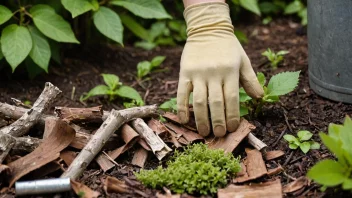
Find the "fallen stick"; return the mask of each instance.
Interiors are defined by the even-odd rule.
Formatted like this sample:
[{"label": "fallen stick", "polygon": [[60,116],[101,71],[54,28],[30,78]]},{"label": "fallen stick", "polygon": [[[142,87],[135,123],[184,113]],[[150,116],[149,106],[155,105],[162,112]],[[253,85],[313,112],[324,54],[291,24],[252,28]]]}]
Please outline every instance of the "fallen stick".
[{"label": "fallen stick", "polygon": [[34,104],[32,108],[22,115],[20,118],[10,125],[6,127],[4,127],[0,129],[0,133],[12,135],[12,136],[17,137],[25,135],[30,129],[34,125],[36,124],[41,116],[42,112],[44,112],[50,105],[53,102],[57,95],[61,93],[59,89],[49,82],[47,82],[43,91]]},{"label": "fallen stick", "polygon": [[137,107],[119,111],[115,110],[111,111],[108,117],[82,150],[65,172],[60,176],[63,178],[68,177],[74,180],[78,178],[92,161],[100,151],[109,138],[113,135],[116,130],[125,123],[136,117],[144,117],[149,116],[157,111],[157,105],[151,105],[153,106]]},{"label": "fallen stick", "polygon": [[16,140],[11,135],[5,134],[0,134],[0,164],[2,164],[2,163],[8,154],[15,144]]},{"label": "fallen stick", "polygon": [[249,133],[247,137],[248,141],[248,143],[252,145],[255,149],[259,150],[259,151],[266,147],[267,147],[267,145],[256,137],[251,133]]},{"label": "fallen stick", "polygon": [[152,151],[160,161],[163,157],[164,157],[171,151],[172,151],[163,141],[158,135],[156,135],[152,129],[148,127],[148,125],[142,120],[144,119],[136,119],[131,122],[133,127],[147,143],[150,147]]},{"label": "fallen stick", "polygon": [[58,117],[66,121],[71,122],[78,122],[101,123],[103,122],[102,117],[103,117],[103,113],[102,106],[96,106],[98,107],[84,108],[79,108],[59,107],[55,107],[55,112]]}]

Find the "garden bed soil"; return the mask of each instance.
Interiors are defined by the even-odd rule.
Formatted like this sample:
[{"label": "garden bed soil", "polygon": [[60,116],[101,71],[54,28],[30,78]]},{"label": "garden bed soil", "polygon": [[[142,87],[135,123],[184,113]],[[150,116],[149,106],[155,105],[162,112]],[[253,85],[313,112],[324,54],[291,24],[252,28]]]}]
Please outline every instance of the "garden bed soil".
[{"label": "garden bed soil", "polygon": [[[295,135],[298,130],[308,130],[314,133],[313,139],[321,143],[318,133],[327,131],[328,123],[342,123],[346,115],[352,115],[352,105],[331,101],[318,96],[310,88],[308,83],[307,42],[307,37],[300,25],[288,19],[281,19],[273,22],[269,25],[256,24],[239,26],[238,28],[249,36],[249,43],[244,45],[245,50],[250,58],[254,69],[264,73],[268,80],[272,75],[285,71],[301,71],[299,85],[295,91],[281,98],[280,103],[265,106],[264,115],[250,121],[257,127],[253,133],[268,145],[267,150],[281,150],[285,152],[284,156],[269,163],[267,168],[272,168],[286,164],[284,173],[272,177],[281,179],[282,185],[289,183],[295,178],[306,175],[308,169],[321,159],[333,157],[324,146],[319,150],[312,150],[306,155],[299,151],[293,151],[288,148],[288,144],[282,138],[275,144],[279,137],[283,133]],[[123,83],[132,86],[138,90],[144,98],[147,104],[159,104],[171,98],[176,96],[180,57],[182,52],[182,47],[163,47],[150,51],[146,51],[127,46],[123,48],[113,45],[91,47],[73,46],[64,52],[62,65],[51,65],[49,74],[39,76],[33,80],[28,80],[25,73],[18,71],[10,78],[3,71],[0,75],[0,101],[10,103],[12,98],[34,102],[41,92],[45,82],[50,81],[64,92],[53,106],[63,106],[78,107],[93,106],[102,104],[106,110],[113,108],[123,108],[120,101],[109,103],[103,98],[93,98],[85,103],[79,101],[79,96],[99,84],[103,83],[100,73],[112,73],[118,75]],[[104,195],[102,179],[109,175],[119,178],[134,178],[132,171],[137,170],[128,165],[133,155],[133,151],[129,151],[115,161],[121,165],[108,173],[102,173],[97,166],[92,165],[84,174],[79,181],[100,192]],[[158,55],[168,56],[162,66],[167,71],[150,74],[151,80],[144,82],[142,88],[136,81],[136,66],[139,61],[149,60]],[[278,69],[272,70],[265,62],[265,58],[260,54],[269,47],[274,51],[283,50],[290,51]],[[321,192],[316,184],[311,184],[295,194],[286,194],[286,196],[306,196],[311,197],[338,196],[331,191]],[[141,185],[137,185],[135,194],[113,194],[112,197],[154,197],[157,191],[145,188]],[[154,168],[159,164],[153,157],[148,160],[147,168]],[[266,177],[257,181],[264,181],[272,178]],[[245,149],[241,149],[239,154],[243,154]],[[4,196],[11,196],[11,192]]]}]

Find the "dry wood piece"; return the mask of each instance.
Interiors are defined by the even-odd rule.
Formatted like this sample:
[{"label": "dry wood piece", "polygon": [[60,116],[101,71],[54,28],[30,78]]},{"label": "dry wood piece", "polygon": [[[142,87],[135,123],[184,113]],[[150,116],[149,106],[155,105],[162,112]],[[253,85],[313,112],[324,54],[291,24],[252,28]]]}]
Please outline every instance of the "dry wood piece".
[{"label": "dry wood piece", "polygon": [[100,151],[104,145],[107,141],[120,126],[134,118],[139,117],[145,117],[157,112],[157,108],[156,104],[151,106],[139,107],[119,111],[113,110],[111,111],[109,116],[93,136],[68,168],[61,177],[68,177],[72,179],[77,179]]},{"label": "dry wood piece", "polygon": [[240,183],[256,179],[261,177],[267,174],[267,170],[263,159],[261,154],[260,151],[256,150],[257,149],[249,150],[251,149],[246,149],[247,157],[246,164],[246,169],[248,176],[244,176],[237,178],[234,179],[234,183]]},{"label": "dry wood piece", "polygon": [[219,198],[240,197],[244,197],[253,198],[257,197],[264,198],[283,198],[282,191],[281,181],[278,179],[277,180],[259,184],[244,185],[242,186],[235,185],[231,185],[223,189],[219,189],[217,194]]},{"label": "dry wood piece", "polygon": [[75,136],[75,131],[66,123],[60,120],[57,120],[56,125],[51,128],[53,130],[50,134],[50,136],[43,141],[38,148],[29,154],[19,159],[8,164],[12,171],[12,176],[10,180],[10,187],[20,178],[28,173],[41,167],[59,158],[60,152],[70,144]]},{"label": "dry wood piece", "polygon": [[62,168],[61,167],[60,160],[56,160],[45,165],[31,172],[27,175],[29,177],[27,178],[36,179],[43,178],[45,176],[58,170]]},{"label": "dry wood piece", "polygon": [[271,169],[268,170],[267,175],[271,176],[274,175],[281,173],[284,169],[283,170],[282,166],[278,166],[278,167]]},{"label": "dry wood piece", "polygon": [[151,151],[151,149],[149,145],[148,145],[144,139],[139,139],[138,142],[138,144],[148,151]]},{"label": "dry wood piece", "polygon": [[294,181],[290,183],[285,186],[284,185],[283,192],[286,193],[291,193],[299,190],[308,185],[308,181],[307,177],[303,176]]},{"label": "dry wood piece", "polygon": [[59,107],[55,107],[55,112],[58,117],[66,121],[71,122],[84,122],[97,123],[101,123],[103,122],[102,118],[103,114],[102,106],[96,106],[98,107],[84,108],[79,108]]},{"label": "dry wood piece", "polygon": [[168,142],[173,143],[176,148],[182,147],[182,146],[178,140],[182,135],[183,134],[178,134],[171,130],[167,129],[167,127],[162,123],[158,120],[152,119],[148,121],[148,125],[164,142]]},{"label": "dry wood piece", "polygon": [[165,123],[165,125],[170,131],[179,135],[181,135],[186,139],[188,143],[187,144],[191,143],[195,141],[204,141],[204,138],[199,134],[185,128],[183,128],[171,123]]},{"label": "dry wood piece", "polygon": [[123,140],[125,143],[124,145],[108,153],[111,158],[114,159],[115,159],[130,148],[135,144],[138,139],[139,135],[134,129],[127,124],[124,124],[121,129],[121,136]]},{"label": "dry wood piece", "polygon": [[250,132],[250,131],[255,129],[255,127],[246,120],[242,119],[240,124],[238,128],[235,132],[231,133],[228,133],[225,137],[219,138],[211,138],[207,139],[207,142],[209,146],[209,148],[214,149],[222,149],[226,152],[232,152],[239,144]]},{"label": "dry wood piece", "polygon": [[56,97],[57,95],[61,93],[61,92],[58,88],[51,84],[52,83],[47,82],[46,84],[45,82],[45,87],[41,94],[36,101],[31,109],[21,116],[20,118],[10,125],[1,129],[0,128],[0,133],[8,134],[17,137],[25,135],[33,125],[37,123],[41,116],[42,112],[43,112],[49,107]]},{"label": "dry wood piece", "polygon": [[196,124],[194,119],[190,119],[188,123],[184,125],[183,123],[182,125],[177,115],[174,114],[169,112],[167,112],[162,116],[164,117],[168,120],[181,125],[186,128],[193,131],[197,131]]},{"label": "dry wood piece", "polygon": [[15,138],[16,140],[16,142],[13,148],[12,149],[11,154],[25,153],[29,153],[33,151],[34,150],[39,146],[42,141],[42,140],[37,138],[26,136],[28,137],[19,137]]},{"label": "dry wood piece", "polygon": [[284,155],[285,153],[283,151],[279,150],[275,150],[273,151],[269,151],[264,154],[264,157],[266,161],[269,161],[280,157]]},{"label": "dry wood piece", "polygon": [[246,158],[244,161],[240,163],[241,167],[240,173],[239,171],[236,175],[236,177],[248,177],[247,169],[245,163],[246,165]]},{"label": "dry wood piece", "polygon": [[131,123],[133,127],[147,143],[150,147],[152,151],[156,156],[159,160],[160,160],[168,154],[171,150],[163,141],[159,136],[154,133],[152,129],[150,129],[146,123],[141,119],[138,118],[134,120]]},{"label": "dry wood piece", "polygon": [[119,180],[116,178],[108,176],[105,181],[104,188],[104,189],[107,194],[110,193],[125,193],[129,192],[129,188],[128,187],[125,183],[124,181]]},{"label": "dry wood piece", "polygon": [[249,133],[247,137],[248,141],[248,143],[252,145],[255,149],[259,150],[259,151],[266,147],[267,147],[267,145],[256,137],[251,133]]},{"label": "dry wood piece", "polygon": [[[85,198],[97,198],[100,194],[100,193],[91,189],[87,186],[81,183],[71,180],[71,184],[72,188],[76,194],[77,195],[80,197]],[[83,197],[82,195],[83,193]]]},{"label": "dry wood piece", "polygon": [[140,147],[134,154],[131,164],[135,165],[141,168],[143,168],[146,161],[148,157],[148,151],[143,148],[144,147]]},{"label": "dry wood piece", "polygon": [[67,166],[69,166],[73,161],[77,155],[77,153],[73,151],[65,150],[61,152],[60,153],[60,158],[64,161]]},{"label": "dry wood piece", "polygon": [[3,161],[9,153],[11,149],[12,149],[16,142],[15,137],[14,139],[11,135],[5,134],[0,134],[0,163],[1,165]]},{"label": "dry wood piece", "polygon": [[101,153],[98,157],[97,156],[95,160],[103,171],[105,172],[109,170],[114,167],[115,167],[115,165],[107,156],[102,153],[102,155]]}]

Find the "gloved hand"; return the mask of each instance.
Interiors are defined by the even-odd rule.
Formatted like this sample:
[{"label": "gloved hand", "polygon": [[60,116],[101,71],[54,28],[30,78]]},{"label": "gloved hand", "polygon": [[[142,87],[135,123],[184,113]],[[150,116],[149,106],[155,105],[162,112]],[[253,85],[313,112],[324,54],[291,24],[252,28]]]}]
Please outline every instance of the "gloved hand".
[{"label": "gloved hand", "polygon": [[210,125],[208,113],[208,102],[209,104],[213,131],[215,136],[220,137],[226,135],[226,129],[230,132],[234,132],[239,125],[240,120],[239,105],[239,80],[248,95],[254,98],[259,98],[263,96],[264,92],[256,77],[248,57],[234,34],[233,28],[229,14],[229,9],[227,3],[215,2],[191,5],[184,10],[184,15],[187,25],[187,41],[184,48],[181,59],[181,67],[179,79],[177,98],[178,115],[182,123],[187,123],[189,120],[189,95],[193,90],[193,105],[198,132],[203,136],[209,135],[210,131]]}]

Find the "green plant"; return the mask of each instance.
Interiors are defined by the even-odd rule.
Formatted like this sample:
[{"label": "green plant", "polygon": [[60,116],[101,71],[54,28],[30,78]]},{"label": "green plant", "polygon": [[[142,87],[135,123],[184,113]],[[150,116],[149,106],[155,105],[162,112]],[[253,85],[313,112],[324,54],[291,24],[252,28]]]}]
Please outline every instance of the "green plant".
[{"label": "green plant", "polygon": [[205,195],[210,193],[215,194],[218,188],[227,184],[227,177],[235,176],[233,175],[240,171],[239,157],[235,158],[231,153],[225,153],[222,149],[213,150],[209,149],[206,144],[195,144],[188,147],[183,153],[177,151],[176,150],[172,160],[168,162],[168,167],[164,170],[161,166],[154,170],[141,170],[140,173],[135,173],[137,178],[146,186],[154,188],[159,188],[166,187],[177,193],[182,193],[186,192],[190,194],[199,193]]},{"label": "green plant", "polygon": [[173,113],[177,112],[177,98],[171,98],[171,99],[163,103],[159,106],[159,108],[165,111],[175,112]]},{"label": "green plant", "polygon": [[249,96],[248,96],[243,88],[240,88],[239,92],[240,104],[240,115],[243,116],[249,114],[257,116],[262,112],[262,107],[267,103],[271,103],[278,102],[280,96],[287,94],[294,90],[298,84],[299,80],[299,75],[300,71],[295,72],[285,72],[274,75],[269,81],[268,85],[266,87],[266,79],[263,73],[259,72],[257,74],[257,78],[264,90],[264,94],[263,98],[257,99],[253,99]]},{"label": "green plant", "polygon": [[307,25],[308,20],[307,13],[307,9],[306,7],[301,0],[295,0],[286,6],[286,7],[284,11],[284,14],[290,15],[291,14],[297,14],[301,19],[301,24],[303,25]]},{"label": "green plant", "polygon": [[275,69],[276,69],[278,65],[282,60],[283,62],[283,56],[289,53],[289,51],[282,50],[276,53],[269,48],[261,54],[266,57],[267,57],[267,58],[270,62],[271,67]]},{"label": "green plant", "polygon": [[160,66],[161,64],[166,58],[165,56],[156,56],[150,61],[143,61],[138,63],[137,68],[137,76],[139,80],[140,80],[147,75]]},{"label": "green plant", "polygon": [[127,108],[135,106],[140,106],[144,105],[144,102],[140,95],[134,88],[124,85],[119,81],[119,77],[113,74],[102,74],[103,79],[106,85],[99,85],[92,89],[87,93],[84,93],[80,98],[81,101],[87,100],[89,98],[95,96],[102,95],[106,95],[109,97],[109,101],[113,101],[114,100],[118,97],[125,99],[133,100],[130,102],[125,102],[124,105]]},{"label": "green plant", "polygon": [[319,184],[323,185],[322,191],[329,187],[333,187],[338,186],[342,184],[342,189],[347,190],[352,190],[352,120],[347,116],[343,124],[344,125],[330,124],[328,130],[328,134],[322,133],[319,134],[321,139],[323,143],[336,157],[337,161],[330,159],[321,160],[316,164],[308,171],[307,176]]},{"label": "green plant", "polygon": [[314,141],[307,141],[311,139],[313,135],[311,132],[303,130],[304,131],[299,131],[297,134],[298,137],[296,138],[295,136],[287,134],[288,135],[284,135],[284,139],[289,143],[289,148],[294,150],[298,148],[298,147],[300,148],[302,152],[306,154],[310,149],[320,149],[320,144]]},{"label": "green plant", "polygon": [[255,15],[261,16],[261,12],[259,8],[259,5],[257,0],[232,0],[233,4],[239,7],[239,6],[251,12],[257,14]]},{"label": "green plant", "polygon": [[[43,70],[47,73],[50,59],[58,60],[58,49],[57,42],[64,43],[71,43],[80,44],[71,28],[70,23],[63,18],[58,11],[63,7],[71,13],[72,18],[88,13],[92,14],[92,18],[94,25],[99,32],[108,38],[123,45],[123,27],[119,15],[115,10],[120,8],[124,8],[139,17],[146,19],[165,19],[171,17],[165,10],[160,1],[156,0],[82,0],[40,1],[44,4],[37,4],[38,0],[20,0],[16,1],[7,1],[0,5],[0,18],[1,40],[0,61],[3,57],[10,65],[13,72],[24,60],[31,77]],[[18,5],[14,3],[18,1]],[[89,29],[84,31],[91,31]]]}]

